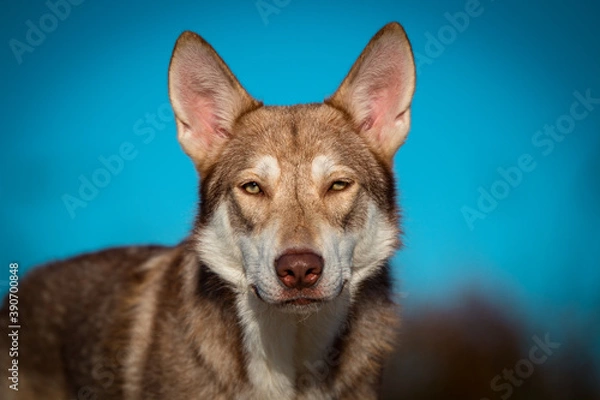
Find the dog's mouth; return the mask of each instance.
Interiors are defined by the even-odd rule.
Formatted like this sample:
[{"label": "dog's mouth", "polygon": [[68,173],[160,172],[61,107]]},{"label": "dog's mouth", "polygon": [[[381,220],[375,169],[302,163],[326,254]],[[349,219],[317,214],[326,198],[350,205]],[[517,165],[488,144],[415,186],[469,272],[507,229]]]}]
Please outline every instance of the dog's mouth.
[{"label": "dog's mouth", "polygon": [[299,314],[304,314],[304,315],[313,313],[318,312],[321,308],[327,301],[322,299],[316,299],[305,297],[300,297],[292,300],[288,300],[275,304],[275,307],[281,311],[286,313]]},{"label": "dog's mouth", "polygon": [[304,297],[300,297],[292,300],[287,300],[281,303],[281,305],[304,306],[324,302],[324,300],[319,299],[315,299]]},{"label": "dog's mouth", "polygon": [[285,298],[275,302],[269,301],[262,297],[260,291],[256,285],[252,285],[251,287],[254,294],[262,301],[276,305],[281,306],[304,306],[319,303],[324,303],[327,299],[298,295],[291,298]]},{"label": "dog's mouth", "polygon": [[275,299],[264,298],[261,293],[257,285],[251,285],[251,289],[258,299],[266,303],[283,308],[298,308],[318,306],[327,302],[338,296],[346,285],[347,281],[345,280],[337,292],[330,296],[323,296],[318,293],[311,290],[293,291],[284,294],[281,298]]}]

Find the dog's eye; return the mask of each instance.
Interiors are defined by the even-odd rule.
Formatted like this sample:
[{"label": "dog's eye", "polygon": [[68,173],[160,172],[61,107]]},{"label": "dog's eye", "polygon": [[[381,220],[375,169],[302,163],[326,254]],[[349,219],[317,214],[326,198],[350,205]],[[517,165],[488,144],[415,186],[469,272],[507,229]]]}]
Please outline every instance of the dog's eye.
[{"label": "dog's eye", "polygon": [[252,181],[252,182],[245,183],[242,187],[247,193],[255,195],[261,193],[262,191],[260,187],[257,182]]},{"label": "dog's eye", "polygon": [[341,191],[345,189],[349,186],[349,182],[338,180],[339,181],[334,181],[331,185],[329,190],[336,191]]}]

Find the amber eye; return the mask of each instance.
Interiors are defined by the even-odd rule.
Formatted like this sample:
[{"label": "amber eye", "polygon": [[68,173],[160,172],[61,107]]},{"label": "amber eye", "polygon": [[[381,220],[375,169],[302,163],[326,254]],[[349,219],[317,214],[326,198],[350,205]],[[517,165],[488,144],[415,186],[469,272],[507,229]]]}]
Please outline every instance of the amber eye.
[{"label": "amber eye", "polygon": [[252,181],[252,182],[245,183],[242,187],[247,193],[255,195],[261,193],[262,191],[260,187],[257,182]]},{"label": "amber eye", "polygon": [[345,189],[349,186],[349,182],[339,180],[333,182],[330,187],[329,190],[336,191],[341,191]]}]

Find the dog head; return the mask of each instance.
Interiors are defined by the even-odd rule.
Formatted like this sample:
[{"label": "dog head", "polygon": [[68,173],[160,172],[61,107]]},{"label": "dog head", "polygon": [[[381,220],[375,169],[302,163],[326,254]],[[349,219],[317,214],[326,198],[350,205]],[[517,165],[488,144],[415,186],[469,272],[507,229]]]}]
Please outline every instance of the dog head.
[{"label": "dog head", "polygon": [[239,292],[253,291],[264,302],[295,310],[336,298],[346,287],[351,297],[362,281],[382,267],[400,243],[392,171],[393,155],[405,140],[410,127],[410,106],[415,85],[414,59],[407,36],[399,24],[391,23],[382,28],[371,40],[335,93],[323,103],[284,107],[263,105],[249,95],[210,45],[193,32],[184,32],[177,41],[169,69],[169,93],[176,117],[179,141],[196,166],[201,180],[201,207],[194,234],[200,259]]}]

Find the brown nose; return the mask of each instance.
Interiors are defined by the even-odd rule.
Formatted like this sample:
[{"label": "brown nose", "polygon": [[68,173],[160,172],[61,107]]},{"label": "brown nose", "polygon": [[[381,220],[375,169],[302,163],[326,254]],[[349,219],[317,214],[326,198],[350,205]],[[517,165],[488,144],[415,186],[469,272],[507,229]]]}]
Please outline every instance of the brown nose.
[{"label": "brown nose", "polygon": [[311,252],[304,252],[302,253],[290,253],[282,255],[276,260],[275,265],[276,272],[280,280],[286,287],[290,288],[299,289],[312,287],[318,280],[322,272],[323,266],[323,260],[321,256]]}]

